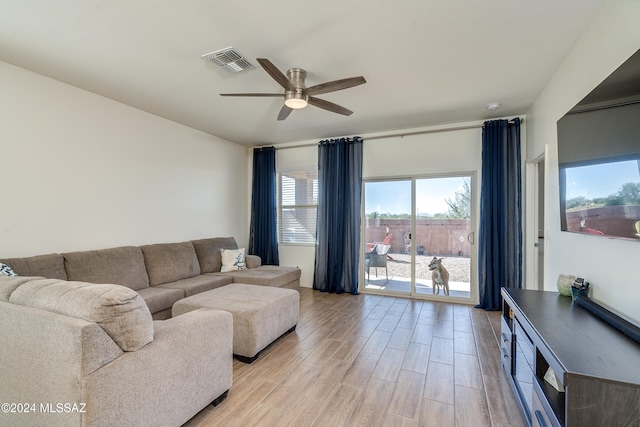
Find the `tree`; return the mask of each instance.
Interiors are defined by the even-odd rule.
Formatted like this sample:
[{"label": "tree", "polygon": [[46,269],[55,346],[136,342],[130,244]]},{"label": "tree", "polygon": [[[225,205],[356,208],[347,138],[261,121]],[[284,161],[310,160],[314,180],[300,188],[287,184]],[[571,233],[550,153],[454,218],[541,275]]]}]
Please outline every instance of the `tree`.
[{"label": "tree", "polygon": [[579,196],[574,198],[568,199],[566,201],[566,209],[570,209],[578,207],[584,206],[588,203],[587,202],[586,198],[583,196]]},{"label": "tree", "polygon": [[623,200],[623,204],[628,205],[640,205],[640,183],[629,182],[622,185],[616,196]]},{"label": "tree", "polygon": [[605,202],[605,206],[620,206],[624,205],[624,201],[622,197],[616,195],[612,195],[607,198]]},{"label": "tree", "polygon": [[470,178],[463,178],[463,188],[455,193],[453,199],[444,199],[448,206],[448,218],[465,219],[469,219],[471,215],[471,197]]}]

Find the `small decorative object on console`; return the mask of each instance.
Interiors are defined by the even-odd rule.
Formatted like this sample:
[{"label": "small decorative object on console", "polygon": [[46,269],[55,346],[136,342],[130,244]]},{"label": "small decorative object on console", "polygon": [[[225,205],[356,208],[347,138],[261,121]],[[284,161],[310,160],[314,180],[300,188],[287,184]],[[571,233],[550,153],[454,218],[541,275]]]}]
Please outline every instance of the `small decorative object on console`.
[{"label": "small decorative object on console", "polygon": [[574,282],[572,283],[571,288],[571,292],[572,300],[575,301],[578,296],[587,296],[589,288],[589,282],[587,282],[582,278],[576,278]]},{"label": "small decorative object on console", "polygon": [[572,285],[576,279],[576,276],[572,275],[567,275],[561,274],[558,276],[557,285],[558,291],[560,295],[567,296],[571,296],[571,289]]}]

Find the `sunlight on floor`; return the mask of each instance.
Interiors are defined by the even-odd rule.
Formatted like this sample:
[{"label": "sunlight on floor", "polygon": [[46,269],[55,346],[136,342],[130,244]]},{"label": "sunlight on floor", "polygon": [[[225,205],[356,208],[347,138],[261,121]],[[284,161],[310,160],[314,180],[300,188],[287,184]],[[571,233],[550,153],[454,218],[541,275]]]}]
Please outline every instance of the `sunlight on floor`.
[{"label": "sunlight on floor", "polygon": [[[365,290],[403,292],[407,293],[410,292],[411,281],[410,278],[394,277],[387,279],[383,276],[376,276],[372,274],[370,280],[366,280]],[[460,282],[449,282],[450,296],[459,298],[470,299],[470,283]],[[421,279],[416,282],[416,293],[419,295],[434,295],[431,280]],[[444,295],[443,289],[438,295]]]}]

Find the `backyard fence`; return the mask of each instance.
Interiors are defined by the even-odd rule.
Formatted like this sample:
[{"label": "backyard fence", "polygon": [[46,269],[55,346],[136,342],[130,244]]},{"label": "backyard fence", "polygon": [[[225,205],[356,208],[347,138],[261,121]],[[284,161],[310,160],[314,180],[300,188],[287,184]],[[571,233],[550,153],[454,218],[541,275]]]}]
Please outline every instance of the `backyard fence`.
[{"label": "backyard fence", "polygon": [[[418,254],[441,256],[459,256],[468,257],[470,253],[470,245],[467,238],[470,232],[470,220],[466,219],[416,219],[416,234],[412,240],[415,245]],[[365,219],[365,243],[382,242],[388,234],[392,234],[390,253],[407,253],[408,246],[405,242],[405,233],[411,233],[411,219]]]},{"label": "backyard fence", "polygon": [[640,233],[635,227],[636,223],[640,217],[640,206],[605,206],[607,207],[589,208],[570,211],[566,211],[567,225],[567,231],[584,232],[584,227],[600,232],[605,235],[618,236],[636,239],[639,237],[636,233]]}]

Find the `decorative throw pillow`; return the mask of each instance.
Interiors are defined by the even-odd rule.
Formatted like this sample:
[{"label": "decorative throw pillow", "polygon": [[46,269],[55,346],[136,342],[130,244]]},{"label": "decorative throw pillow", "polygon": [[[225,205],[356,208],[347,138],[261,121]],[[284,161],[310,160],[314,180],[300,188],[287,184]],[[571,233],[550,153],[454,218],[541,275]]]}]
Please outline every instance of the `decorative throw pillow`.
[{"label": "decorative throw pillow", "polygon": [[11,267],[3,263],[0,263],[0,274],[7,276],[17,276],[17,275],[11,268]]},{"label": "decorative throw pillow", "polygon": [[221,272],[225,272],[238,270],[242,270],[246,269],[245,252],[245,248],[242,248],[233,250],[229,249],[221,249],[221,260],[222,264],[221,268]]}]

